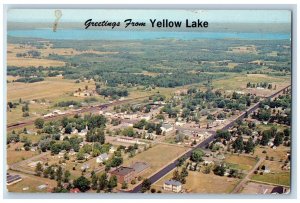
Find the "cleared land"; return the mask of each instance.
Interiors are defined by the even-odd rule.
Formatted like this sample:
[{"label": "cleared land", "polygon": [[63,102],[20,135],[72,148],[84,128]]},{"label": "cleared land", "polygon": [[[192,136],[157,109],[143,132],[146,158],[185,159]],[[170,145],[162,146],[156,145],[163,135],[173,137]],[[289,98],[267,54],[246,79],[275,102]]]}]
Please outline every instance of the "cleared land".
[{"label": "cleared land", "polygon": [[260,181],[268,183],[272,183],[281,185],[290,186],[290,171],[288,170],[282,170],[281,167],[283,164],[283,162],[281,162],[265,160],[262,164],[269,168],[270,172],[271,173],[263,173],[263,175],[259,174],[254,174],[251,179],[253,180]]},{"label": "cleared land", "polygon": [[19,162],[20,161],[27,159],[34,156],[38,154],[38,152],[36,151],[17,151],[14,149],[19,148],[20,148],[24,145],[21,143],[15,143],[17,144],[12,144],[8,145],[10,146],[7,150],[7,163],[8,165]]},{"label": "cleared land", "polygon": [[[17,174],[21,175],[22,179],[21,181],[16,183],[12,185],[7,186],[7,190],[10,192],[26,193],[31,192],[31,193],[40,192],[38,193],[45,192],[49,192],[49,190],[57,185],[57,183],[55,180],[51,180],[46,178],[38,177],[37,176],[20,173]],[[47,187],[48,188],[40,189],[37,187],[41,185],[46,185]],[[9,171],[8,170],[9,173],[14,174],[16,173]]]},{"label": "cleared land", "polygon": [[[214,80],[213,82],[213,86],[218,89],[236,91],[243,91],[246,93],[250,93],[255,94],[258,96],[265,96],[269,95],[273,92],[284,87],[285,87],[290,84],[290,79],[292,79],[288,76],[284,77],[274,77],[263,74],[245,74],[243,75],[236,75],[235,77],[225,78],[227,79]],[[276,90],[261,89],[253,88],[246,88],[246,86],[248,82],[253,83],[268,82],[266,83],[276,84]]]},{"label": "cleared land", "polygon": [[[201,172],[189,171],[189,175],[186,179],[186,184],[183,185],[183,189],[188,193],[193,193],[214,194],[223,194],[230,193],[238,183],[240,181],[239,179],[231,178],[224,177],[215,175],[212,173],[208,174],[204,174]],[[173,170],[153,185],[153,188],[163,191],[163,185],[165,181],[171,179],[173,175]]]},{"label": "cleared land", "polygon": [[130,158],[124,161],[124,166],[128,166],[132,164],[137,161],[142,161],[146,162],[150,164],[150,168],[143,173],[141,174],[145,177],[146,177],[157,171],[162,167],[166,165],[169,162],[173,160],[184,152],[188,150],[184,148],[161,144],[159,144],[145,151],[138,154],[132,158]]},{"label": "cleared land", "polygon": [[252,169],[256,162],[257,162],[255,158],[247,156],[244,156],[240,155],[241,156],[235,155],[230,155],[225,158],[225,162],[230,165],[231,168],[239,169],[241,170],[245,170],[247,171]]}]

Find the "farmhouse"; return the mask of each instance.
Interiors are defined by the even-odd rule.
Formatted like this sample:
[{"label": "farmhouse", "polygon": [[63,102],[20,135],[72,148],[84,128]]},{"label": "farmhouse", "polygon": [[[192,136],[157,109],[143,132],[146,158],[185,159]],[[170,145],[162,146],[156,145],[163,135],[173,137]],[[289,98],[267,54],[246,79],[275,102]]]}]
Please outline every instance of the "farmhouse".
[{"label": "farmhouse", "polygon": [[178,193],[182,190],[182,186],[181,182],[174,180],[167,180],[164,184],[163,186],[164,190],[168,191],[172,191]]}]

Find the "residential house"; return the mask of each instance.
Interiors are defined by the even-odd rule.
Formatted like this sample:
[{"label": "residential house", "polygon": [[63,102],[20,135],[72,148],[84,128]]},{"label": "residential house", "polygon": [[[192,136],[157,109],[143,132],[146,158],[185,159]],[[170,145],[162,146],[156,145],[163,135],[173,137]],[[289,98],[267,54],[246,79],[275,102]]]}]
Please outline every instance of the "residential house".
[{"label": "residential house", "polygon": [[107,160],[109,159],[108,154],[106,153],[104,153],[100,155],[96,158],[96,163],[102,163]]},{"label": "residential house", "polygon": [[162,124],[161,128],[162,132],[167,132],[165,133],[172,131],[174,129],[172,125],[167,123],[163,123],[165,124]]},{"label": "residential house", "polygon": [[182,183],[178,181],[174,180],[170,179],[172,180],[169,180],[165,181],[163,186],[164,190],[168,191],[172,191],[178,193],[182,190]]}]

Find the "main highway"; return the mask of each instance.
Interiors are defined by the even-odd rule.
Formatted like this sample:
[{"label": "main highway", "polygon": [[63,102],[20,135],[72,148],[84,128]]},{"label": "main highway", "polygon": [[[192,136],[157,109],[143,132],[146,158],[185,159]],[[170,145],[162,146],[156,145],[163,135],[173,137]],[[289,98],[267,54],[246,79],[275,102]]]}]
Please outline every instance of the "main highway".
[{"label": "main highway", "polygon": [[[206,147],[209,143],[213,141],[215,138],[216,133],[215,132],[211,134],[211,136],[206,139],[202,142],[197,145],[192,149],[188,151],[183,155],[180,157],[175,161],[169,164],[156,173],[150,177],[149,178],[150,182],[153,184],[171,171],[175,168],[176,168],[178,164],[178,160],[181,158],[186,158],[190,157],[193,151],[198,148],[202,148]],[[258,109],[260,102],[258,102],[251,107],[249,108],[236,118],[229,123],[224,126],[219,130],[227,130],[233,126],[237,120],[240,120],[244,118],[246,113],[248,113],[249,114]],[[288,89],[291,85],[288,86],[283,88],[278,91],[267,97],[265,98],[270,99],[275,98],[275,97],[280,95],[283,91]],[[136,187],[129,191],[131,193],[137,193],[141,192],[142,187],[141,183],[136,186]]]}]

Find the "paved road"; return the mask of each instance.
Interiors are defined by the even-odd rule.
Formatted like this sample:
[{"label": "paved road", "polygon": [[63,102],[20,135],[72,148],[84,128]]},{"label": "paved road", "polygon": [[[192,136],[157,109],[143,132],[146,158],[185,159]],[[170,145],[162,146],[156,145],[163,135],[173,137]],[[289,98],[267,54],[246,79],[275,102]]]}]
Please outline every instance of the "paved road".
[{"label": "paved road", "polygon": [[[202,148],[209,144],[209,143],[215,139],[215,137],[216,133],[212,133],[212,135],[202,142],[198,144],[195,148],[190,150],[182,156],[177,159],[177,160],[169,164],[152,176],[149,179],[151,183],[154,183],[160,179],[172,170],[177,167],[178,161],[178,159],[182,158],[183,157],[190,157],[191,154],[193,150],[195,150],[197,148]],[[255,104],[232,121],[220,129],[223,130],[227,130],[233,126],[237,120],[240,120],[244,118],[246,113],[250,114],[251,113],[256,110],[259,106],[260,102],[259,102]],[[288,86],[274,93],[268,97],[266,98],[273,98],[280,95],[282,91],[287,89],[292,85],[288,85]],[[142,187],[141,183],[135,187],[135,188],[128,192],[134,193],[138,193],[141,191]]]}]

